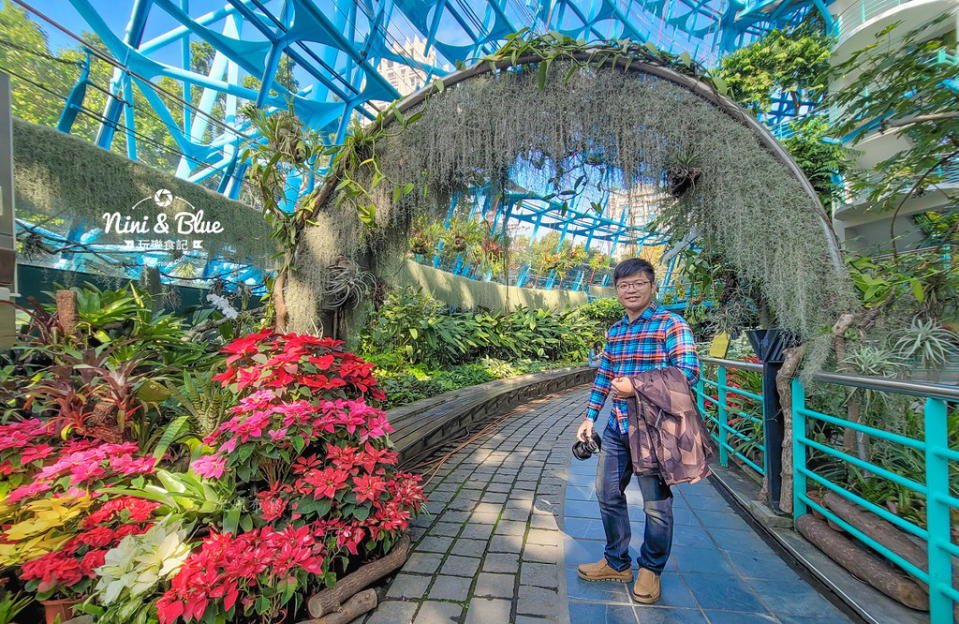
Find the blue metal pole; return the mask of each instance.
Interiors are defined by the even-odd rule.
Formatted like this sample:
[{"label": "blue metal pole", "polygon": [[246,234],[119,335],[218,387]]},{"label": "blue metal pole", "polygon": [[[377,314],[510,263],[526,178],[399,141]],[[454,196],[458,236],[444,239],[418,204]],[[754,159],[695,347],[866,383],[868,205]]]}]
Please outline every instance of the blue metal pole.
[{"label": "blue metal pole", "polygon": [[[182,98],[186,103],[183,108],[183,132],[188,134],[191,123],[192,87],[189,83],[183,82]],[[192,70],[192,51],[190,47],[190,43],[189,36],[181,36],[180,41],[181,64],[184,70]],[[180,7],[183,12],[189,13],[189,0],[180,0]],[[188,33],[187,29],[183,29],[184,34]],[[145,52],[144,47],[141,47],[141,52]]]},{"label": "blue metal pole", "polygon": [[725,366],[719,365],[717,373],[718,402],[719,448],[719,455],[721,467],[728,467],[728,443],[727,438],[728,418],[728,414],[727,372]]},{"label": "blue metal pole", "polygon": [[62,132],[69,133],[76,118],[82,107],[88,81],[91,62],[89,49],[86,49],[86,59],[82,66],[82,71],[76,83],[72,88],[58,122],[57,129]]},{"label": "blue metal pole", "polygon": [[134,97],[131,78],[129,74],[124,71],[123,80],[123,92],[125,96],[126,103],[124,109],[125,135],[126,141],[127,155],[129,160],[137,161],[136,137],[134,133],[135,127],[135,121],[133,105]]},{"label": "blue metal pole", "polygon": [[806,432],[804,408],[805,410],[805,393],[803,384],[797,377],[792,380],[791,396],[792,408],[792,452],[793,500],[793,517],[794,521],[809,511],[802,497],[806,495],[807,485],[807,477],[803,471],[807,465],[805,440]]},{"label": "blue metal pole", "polygon": [[[110,149],[122,108],[122,101],[116,97],[121,87],[124,71],[119,68],[115,68],[109,89],[111,94],[107,99],[103,115],[104,119],[100,127],[96,141],[98,146],[108,150]],[[135,0],[131,13],[131,17],[126,28],[124,43],[131,48],[135,49],[140,45],[149,13],[154,0]],[[98,13],[86,2],[78,2],[74,0],[74,7],[89,24],[104,24]],[[132,102],[132,93],[130,97]]]},{"label": "blue metal pole", "polygon": [[933,624],[946,624],[953,621],[953,602],[944,590],[952,586],[952,556],[944,547],[951,543],[950,507],[946,500],[949,495],[949,471],[947,414],[945,401],[929,397],[925,405],[925,453],[927,497],[928,559],[930,620]]}]

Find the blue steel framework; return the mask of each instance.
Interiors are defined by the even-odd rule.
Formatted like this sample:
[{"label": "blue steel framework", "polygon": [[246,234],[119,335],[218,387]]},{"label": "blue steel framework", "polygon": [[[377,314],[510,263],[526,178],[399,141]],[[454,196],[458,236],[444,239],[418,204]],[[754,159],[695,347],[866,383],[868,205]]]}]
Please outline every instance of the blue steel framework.
[{"label": "blue steel framework", "polygon": [[[125,132],[128,158],[137,159],[136,111],[132,104],[134,87],[144,95],[154,114],[161,118],[182,155],[175,175],[192,182],[216,183],[217,191],[236,199],[247,165],[241,159],[242,143],[249,140],[250,124],[237,115],[238,107],[248,101],[268,110],[292,105],[301,121],[339,144],[353,118],[371,119],[387,103],[401,96],[380,71],[382,62],[402,63],[423,84],[447,73],[454,63],[473,60],[498,48],[506,35],[527,27],[536,32],[556,31],[586,40],[627,38],[650,43],[674,53],[686,51],[705,64],[712,65],[719,56],[755,39],[770,28],[797,22],[810,11],[818,11],[832,29],[826,0],[504,0],[229,0],[215,8],[206,0],[133,0],[124,33],[113,32],[92,0],[68,0],[71,5],[107,48],[97,53],[115,66],[96,144],[108,150],[118,132]],[[587,248],[594,240],[637,243],[656,242],[657,235],[610,219],[592,210],[531,196],[507,197],[496,209],[492,228],[511,219],[559,230],[563,235],[585,235]],[[83,102],[87,75],[85,71],[67,100],[58,128],[67,133]],[[157,85],[164,76],[177,82],[184,111],[178,119],[166,108]],[[215,52],[206,74],[191,70],[191,41],[208,42]],[[425,52],[436,51],[435,63],[411,58],[398,43],[415,36],[425,40]],[[782,128],[795,113],[790,98],[781,98],[768,117],[769,126]],[[295,67],[297,82],[304,85],[294,93],[277,80],[277,69],[284,54]],[[290,180],[289,200],[312,189],[317,180]],[[207,265],[204,275],[215,275],[227,267]],[[247,76],[259,79],[258,88],[243,85]],[[223,118],[212,119],[215,104],[220,103]],[[28,0],[14,0],[31,10]],[[39,16],[55,24],[56,16]],[[608,196],[597,203],[605,209]]]}]

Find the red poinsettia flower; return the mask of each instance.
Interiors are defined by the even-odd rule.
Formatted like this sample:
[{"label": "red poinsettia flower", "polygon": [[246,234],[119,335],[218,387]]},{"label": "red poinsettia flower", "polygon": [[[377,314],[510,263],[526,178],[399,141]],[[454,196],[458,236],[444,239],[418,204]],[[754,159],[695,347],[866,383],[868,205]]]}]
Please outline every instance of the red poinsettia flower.
[{"label": "red poinsettia flower", "polygon": [[313,486],[313,497],[317,499],[322,498],[331,498],[335,497],[337,491],[344,487],[350,474],[344,470],[333,467],[319,470],[312,470],[304,476],[303,481],[307,484]]}]

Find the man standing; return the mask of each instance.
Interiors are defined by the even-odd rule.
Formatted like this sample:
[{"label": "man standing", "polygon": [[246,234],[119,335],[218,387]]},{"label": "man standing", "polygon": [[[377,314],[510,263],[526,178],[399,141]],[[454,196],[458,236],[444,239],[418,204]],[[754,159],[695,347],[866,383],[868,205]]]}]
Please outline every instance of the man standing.
[{"label": "man standing", "polygon": [[[607,541],[603,560],[578,566],[578,576],[589,581],[614,580],[628,583],[633,579],[629,553],[630,529],[625,490],[634,472],[628,433],[628,399],[634,396],[634,388],[629,378],[645,371],[676,367],[691,385],[699,378],[699,367],[691,330],[682,318],[656,306],[653,300],[656,290],[654,269],[649,262],[638,258],[622,261],[614,270],[614,281],[618,299],[626,311],[625,317],[610,328],[584,419],[577,432],[578,439],[586,441],[592,438],[594,423],[611,388],[614,394],[611,417],[603,433],[596,480],[596,491]],[[644,539],[638,559],[639,568],[632,594],[637,602],[654,603],[660,598],[660,575],[664,569],[670,553],[673,529],[672,496],[669,485],[658,472],[636,475],[643,498],[646,518]]]}]

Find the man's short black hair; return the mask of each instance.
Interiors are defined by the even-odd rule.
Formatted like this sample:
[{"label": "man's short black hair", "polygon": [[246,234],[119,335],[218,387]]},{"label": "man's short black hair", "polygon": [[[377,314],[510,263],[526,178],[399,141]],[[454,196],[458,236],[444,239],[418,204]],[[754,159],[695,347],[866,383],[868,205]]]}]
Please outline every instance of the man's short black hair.
[{"label": "man's short black hair", "polygon": [[630,258],[621,262],[615,267],[614,274],[614,285],[618,283],[620,279],[628,277],[640,272],[645,273],[650,282],[655,282],[655,271],[652,265],[646,260],[639,258]]}]

